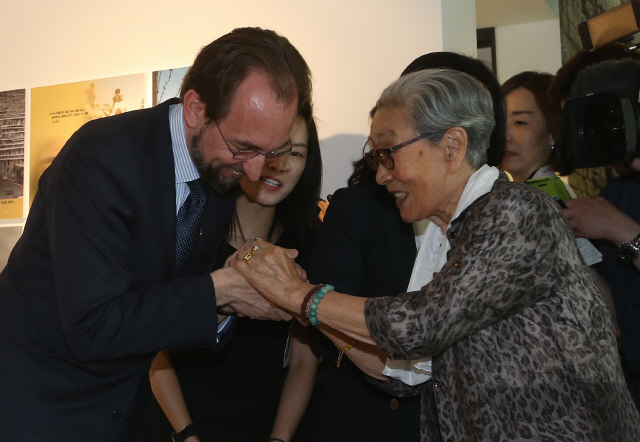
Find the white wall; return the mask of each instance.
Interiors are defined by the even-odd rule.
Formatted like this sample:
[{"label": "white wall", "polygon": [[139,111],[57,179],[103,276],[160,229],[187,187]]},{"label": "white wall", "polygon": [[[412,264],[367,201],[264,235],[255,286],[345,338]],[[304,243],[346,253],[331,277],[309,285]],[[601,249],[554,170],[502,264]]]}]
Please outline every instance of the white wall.
[{"label": "white wall", "polygon": [[495,27],[496,45],[497,76],[501,84],[517,73],[528,70],[535,70],[554,74],[562,65],[561,56],[559,19],[514,25]]},{"label": "white wall", "polygon": [[368,130],[368,112],[384,87],[396,78],[408,63],[421,54],[443,49],[440,0],[325,0],[321,2],[301,2],[290,0],[235,0],[231,2],[214,2],[207,0],[168,1],[164,0],[111,0],[107,2],[71,0],[56,2],[37,0],[4,2],[2,9],[3,25],[0,29],[0,39],[3,43],[0,91],[25,88],[30,102],[30,88],[34,87],[188,66],[202,46],[236,27],[257,26],[273,29],[289,38],[308,61],[314,76],[314,95],[325,164],[324,195],[344,186],[351,169],[350,160],[358,158]]},{"label": "white wall", "polygon": [[443,51],[447,51],[461,53],[473,57],[477,57],[476,18],[476,0],[444,0],[442,4]]}]

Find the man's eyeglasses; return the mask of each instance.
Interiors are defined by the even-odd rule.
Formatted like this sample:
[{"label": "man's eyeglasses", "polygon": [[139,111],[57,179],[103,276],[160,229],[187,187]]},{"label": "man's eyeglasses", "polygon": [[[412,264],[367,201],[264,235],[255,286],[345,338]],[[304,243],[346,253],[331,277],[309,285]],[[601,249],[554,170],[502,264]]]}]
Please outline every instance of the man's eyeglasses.
[{"label": "man's eyeglasses", "polygon": [[391,155],[392,153],[417,141],[429,136],[431,134],[422,134],[417,137],[405,142],[389,148],[374,149],[372,146],[372,142],[370,138],[368,138],[363,148],[363,155],[374,170],[377,170],[381,163],[387,170],[392,170],[394,167],[394,161]]},{"label": "man's eyeglasses", "polygon": [[247,160],[255,157],[259,155],[265,156],[267,160],[282,156],[292,151],[293,147],[290,138],[284,146],[279,149],[270,152],[264,153],[257,150],[236,150],[232,149],[230,145],[224,136],[218,124],[215,123],[221,136],[226,145],[232,154],[234,159]]}]

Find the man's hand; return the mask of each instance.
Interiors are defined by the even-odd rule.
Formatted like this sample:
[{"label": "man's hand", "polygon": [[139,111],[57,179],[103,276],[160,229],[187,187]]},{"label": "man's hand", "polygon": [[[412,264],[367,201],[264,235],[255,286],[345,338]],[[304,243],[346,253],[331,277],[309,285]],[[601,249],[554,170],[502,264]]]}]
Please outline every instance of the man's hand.
[{"label": "man's hand", "polygon": [[292,312],[299,311],[301,303],[305,295],[312,286],[305,281],[306,273],[294,260],[298,253],[296,249],[284,249],[260,240],[253,245],[245,245],[235,259],[230,260],[229,265],[238,270],[240,274],[256,288],[263,297],[273,304]]},{"label": "man's hand", "polygon": [[254,319],[271,320],[291,320],[291,315],[284,310],[275,307],[269,303],[259,294],[250,285],[235,269],[228,267],[214,271],[211,275],[215,287],[217,305],[226,311],[234,311],[240,316],[247,316]]},{"label": "man's hand", "polygon": [[592,239],[606,239],[611,241],[617,245],[627,242],[634,238],[640,231],[640,225],[603,198],[600,197],[596,198],[581,198],[564,201],[568,208],[563,210],[564,215],[573,231],[576,237],[580,237]]}]

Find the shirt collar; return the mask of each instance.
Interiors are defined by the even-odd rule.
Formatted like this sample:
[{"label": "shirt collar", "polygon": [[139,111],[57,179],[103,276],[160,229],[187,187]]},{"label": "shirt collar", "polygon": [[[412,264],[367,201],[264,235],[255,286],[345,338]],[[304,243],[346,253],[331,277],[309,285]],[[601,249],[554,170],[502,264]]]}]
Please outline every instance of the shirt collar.
[{"label": "shirt collar", "polygon": [[175,178],[175,183],[185,183],[200,178],[200,175],[195,166],[191,158],[187,144],[186,134],[183,115],[183,106],[180,102],[179,104],[171,105],[169,112],[170,128],[174,158]]}]

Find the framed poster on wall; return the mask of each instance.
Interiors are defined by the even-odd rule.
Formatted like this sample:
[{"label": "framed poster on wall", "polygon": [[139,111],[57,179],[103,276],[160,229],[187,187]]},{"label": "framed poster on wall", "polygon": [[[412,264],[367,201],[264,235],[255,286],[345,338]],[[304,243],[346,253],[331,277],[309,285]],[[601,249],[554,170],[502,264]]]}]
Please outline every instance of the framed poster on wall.
[{"label": "framed poster on wall", "polygon": [[18,226],[12,226],[8,227],[0,227],[0,271],[1,273],[8,261],[10,253],[20,237],[22,233],[22,227]]},{"label": "framed poster on wall", "polygon": [[94,119],[107,117],[132,110],[144,108],[145,86],[145,74],[134,74],[130,75],[43,87],[32,89],[31,100],[30,177],[30,201],[32,201],[36,191],[39,178],[74,132],[87,122]]},{"label": "framed poster on wall", "polygon": [[23,212],[24,166],[25,112],[25,89],[0,92],[0,219],[6,219],[23,218]]},{"label": "framed poster on wall", "polygon": [[170,69],[159,71],[154,71],[152,75],[153,99],[153,106],[175,97],[179,97],[182,81],[187,72],[190,67],[184,67],[182,68]]}]

